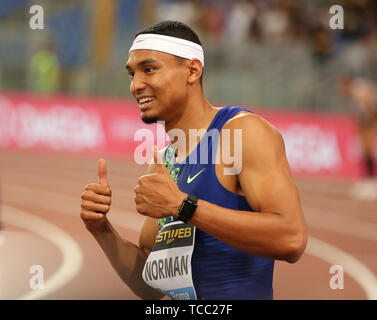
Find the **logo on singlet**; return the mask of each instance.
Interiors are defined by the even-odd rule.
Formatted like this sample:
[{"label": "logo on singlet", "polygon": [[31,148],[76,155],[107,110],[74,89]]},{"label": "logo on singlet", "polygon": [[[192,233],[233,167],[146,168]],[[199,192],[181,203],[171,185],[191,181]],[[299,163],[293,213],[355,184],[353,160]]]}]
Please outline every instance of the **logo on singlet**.
[{"label": "logo on singlet", "polygon": [[197,173],[197,174],[192,177],[190,177],[190,174],[187,178],[187,183],[190,183],[200,175],[205,169],[205,168],[203,169]]}]

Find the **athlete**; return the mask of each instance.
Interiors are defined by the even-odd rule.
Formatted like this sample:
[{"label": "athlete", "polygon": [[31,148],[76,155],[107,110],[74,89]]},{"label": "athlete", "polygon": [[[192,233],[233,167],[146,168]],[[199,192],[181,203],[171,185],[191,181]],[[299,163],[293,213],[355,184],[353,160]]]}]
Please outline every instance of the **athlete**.
[{"label": "athlete", "polygon": [[373,151],[377,136],[377,99],[376,88],[372,82],[364,78],[348,74],[340,77],[340,87],[343,93],[348,100],[351,111],[358,124],[360,134],[363,160],[365,170],[364,179],[356,183],[352,191],[355,197],[362,200],[377,200],[377,184],[375,168],[375,163]]},{"label": "athlete", "polygon": [[[274,260],[282,260],[292,263],[297,262],[303,253],[307,243],[307,231],[297,189],[293,181],[285,153],[284,143],[279,131],[265,120],[245,108],[234,106],[219,108],[212,106],[207,100],[203,92],[202,83],[204,56],[200,40],[191,28],[179,22],[165,21],[147,28],[137,34],[130,49],[126,68],[131,78],[131,91],[138,103],[142,120],[147,123],[165,120],[165,128],[173,144],[159,151],[154,147],[154,160],[149,166],[146,174],[140,177],[134,190],[136,210],[147,217],[141,231],[138,245],[121,238],[111,225],[107,217],[111,201],[111,190],[108,183],[105,159],[98,160],[99,183],[88,184],[82,194],[81,216],[87,228],[93,235],[124,282],[142,299],[159,299],[165,296],[175,299],[273,299],[273,280]],[[197,135],[195,143],[189,143],[190,129],[203,133]],[[173,129],[185,132],[184,138],[178,138]]]}]

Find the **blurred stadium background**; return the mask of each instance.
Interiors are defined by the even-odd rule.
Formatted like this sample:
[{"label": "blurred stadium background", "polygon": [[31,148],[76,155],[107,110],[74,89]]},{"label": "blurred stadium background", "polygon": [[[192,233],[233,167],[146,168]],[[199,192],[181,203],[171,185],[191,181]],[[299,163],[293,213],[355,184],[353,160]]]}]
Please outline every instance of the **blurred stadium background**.
[{"label": "blurred stadium background", "polygon": [[[120,281],[95,242],[86,231],[79,218],[80,195],[84,185],[96,180],[96,162],[99,156],[108,159],[109,180],[113,188],[114,200],[111,218],[128,240],[137,241],[138,231],[143,219],[135,213],[132,196],[137,177],[144,172],[145,166],[135,165],[133,153],[138,142],[134,138],[135,131],[146,126],[139,120],[138,109],[129,92],[130,79],[124,68],[129,47],[137,30],[162,20],[178,20],[188,24],[198,33],[205,50],[204,90],[210,102],[216,105],[238,104],[248,106],[277,126],[284,136],[289,161],[299,188],[311,237],[306,254],[299,263],[292,265],[278,262],[274,282],[277,299],[377,299],[376,202],[357,199],[352,195],[354,183],[365,176],[357,123],[347,110],[351,103],[342,95],[338,79],[346,73],[361,77],[373,83],[377,83],[377,2],[372,0],[343,0],[336,3],[344,8],[344,30],[331,30],[329,9],[335,1],[257,0],[224,1],[204,0],[185,1],[161,0],[1,0],[0,5],[0,209],[0,299],[34,298],[65,299],[136,299],[134,295]],[[45,272],[45,290],[31,290],[29,284],[32,274],[28,271],[31,265],[42,265]],[[329,287],[331,265],[343,265],[345,274],[343,289],[334,290]],[[37,4],[44,8],[44,30],[32,30],[29,25],[31,6]],[[373,152],[377,160],[377,147]]]},{"label": "blurred stadium background", "polygon": [[[318,0],[301,2],[292,0],[224,1],[119,0],[55,1],[3,0],[0,9],[0,38],[1,88],[7,89],[35,90],[35,82],[28,76],[33,70],[32,60],[41,49],[50,48],[57,59],[59,76],[49,88],[40,88],[40,90],[79,94],[129,97],[128,75],[124,73],[123,64],[134,34],[138,29],[162,20],[176,19],[188,24],[196,30],[203,42],[206,54],[205,87],[209,100],[221,103],[248,104],[288,109],[343,110],[343,102],[335,85],[337,77],[344,71],[352,69],[377,79],[375,26],[377,18],[375,1],[356,0],[338,1],[344,8],[345,21],[344,30],[332,31],[329,27],[329,8],[335,1]],[[42,5],[45,12],[45,30],[31,30],[28,23],[31,16],[28,10],[33,3]]]}]

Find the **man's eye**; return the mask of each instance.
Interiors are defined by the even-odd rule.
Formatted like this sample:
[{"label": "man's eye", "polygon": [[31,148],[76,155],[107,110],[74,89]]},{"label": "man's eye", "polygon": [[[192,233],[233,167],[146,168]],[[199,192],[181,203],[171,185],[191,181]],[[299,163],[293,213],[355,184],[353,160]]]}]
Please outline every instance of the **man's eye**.
[{"label": "man's eye", "polygon": [[148,73],[149,72],[153,71],[155,69],[151,67],[147,67],[147,69],[146,67],[144,71]]},{"label": "man's eye", "polygon": [[132,79],[134,76],[134,72],[129,72],[129,75]]}]

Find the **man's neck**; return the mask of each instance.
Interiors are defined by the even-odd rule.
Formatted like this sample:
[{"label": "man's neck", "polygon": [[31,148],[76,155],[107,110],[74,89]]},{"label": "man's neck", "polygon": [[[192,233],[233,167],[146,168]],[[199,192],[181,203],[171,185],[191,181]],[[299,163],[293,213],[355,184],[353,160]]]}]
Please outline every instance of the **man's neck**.
[{"label": "man's neck", "polygon": [[[190,129],[194,129],[203,133],[209,126],[218,110],[219,109],[210,105],[204,95],[199,95],[197,96],[193,96],[183,109],[180,117],[165,123],[165,129],[169,136],[171,141],[173,144],[178,155],[178,162],[185,158],[200,141],[201,135],[198,135],[196,141],[190,141]],[[181,135],[178,139],[174,134],[178,130],[172,130],[177,129],[184,133],[184,140]]]}]

